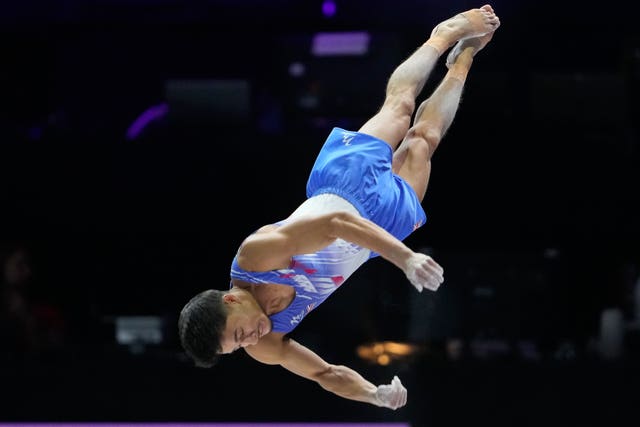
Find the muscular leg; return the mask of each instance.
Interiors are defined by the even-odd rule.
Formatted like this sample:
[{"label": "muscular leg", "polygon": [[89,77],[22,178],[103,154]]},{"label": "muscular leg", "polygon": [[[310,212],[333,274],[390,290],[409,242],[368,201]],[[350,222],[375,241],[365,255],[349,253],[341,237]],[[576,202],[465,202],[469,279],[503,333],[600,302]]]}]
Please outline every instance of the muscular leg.
[{"label": "muscular leg", "polygon": [[500,22],[489,5],[458,14],[442,22],[435,27],[427,41],[393,71],[387,84],[385,99],[380,110],[359,129],[359,131],[379,138],[387,142],[394,150],[408,131],[415,106],[415,100],[422,90],[439,57],[457,41],[471,38],[486,34],[494,30]]},{"label": "muscular leg", "polygon": [[416,113],[413,125],[408,131],[402,143],[394,154],[393,165],[393,170],[406,180],[413,187],[421,201],[425,196],[431,170],[431,158],[439,143],[452,123],[458,108],[466,79],[476,53],[482,49],[492,39],[493,31],[483,36],[462,40],[457,44],[448,56],[447,61],[448,71],[443,80],[430,97],[421,104]]}]

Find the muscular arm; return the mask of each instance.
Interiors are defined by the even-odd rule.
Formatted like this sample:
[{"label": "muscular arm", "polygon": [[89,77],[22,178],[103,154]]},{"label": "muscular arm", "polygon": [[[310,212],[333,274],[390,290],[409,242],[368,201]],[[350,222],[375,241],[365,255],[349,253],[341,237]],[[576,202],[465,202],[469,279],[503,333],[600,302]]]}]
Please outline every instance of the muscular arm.
[{"label": "muscular arm", "polygon": [[245,240],[238,254],[238,261],[241,267],[255,271],[263,271],[286,267],[291,257],[295,255],[315,252],[331,244],[335,239],[340,238],[379,253],[381,256],[400,268],[404,268],[404,262],[413,252],[406,245],[382,228],[367,219],[345,212],[334,212],[322,215],[303,217],[267,232],[254,234]]},{"label": "muscular arm", "polygon": [[259,343],[245,348],[248,354],[262,363],[273,365],[277,364],[298,375],[316,382],[324,389],[344,398],[380,406],[396,409],[406,403],[406,389],[399,390],[397,396],[393,396],[389,399],[380,399],[377,386],[367,380],[354,370],[346,366],[329,364],[319,356],[311,350],[293,340],[286,338],[281,333],[271,333],[261,339]]},{"label": "muscular arm", "polygon": [[424,288],[436,291],[443,280],[442,274],[443,270],[430,256],[414,252],[401,241],[378,225],[362,217],[345,212],[334,212],[322,215],[302,217],[280,227],[276,227],[266,231],[260,231],[248,237],[242,244],[238,253],[238,262],[241,268],[251,271],[266,271],[288,267],[292,256],[302,254],[315,252],[331,244],[335,239],[340,238],[376,252],[405,272],[410,282],[419,292]]}]

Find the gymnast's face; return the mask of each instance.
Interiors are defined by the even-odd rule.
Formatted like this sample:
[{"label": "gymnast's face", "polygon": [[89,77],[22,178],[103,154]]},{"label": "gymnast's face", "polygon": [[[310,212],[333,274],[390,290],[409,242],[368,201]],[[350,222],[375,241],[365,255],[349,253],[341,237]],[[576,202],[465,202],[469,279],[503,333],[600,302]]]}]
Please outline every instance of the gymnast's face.
[{"label": "gymnast's face", "polygon": [[222,354],[228,354],[240,348],[256,344],[260,338],[267,334],[271,331],[271,321],[253,297],[248,293],[228,293],[222,298],[228,309],[226,326],[221,338]]}]

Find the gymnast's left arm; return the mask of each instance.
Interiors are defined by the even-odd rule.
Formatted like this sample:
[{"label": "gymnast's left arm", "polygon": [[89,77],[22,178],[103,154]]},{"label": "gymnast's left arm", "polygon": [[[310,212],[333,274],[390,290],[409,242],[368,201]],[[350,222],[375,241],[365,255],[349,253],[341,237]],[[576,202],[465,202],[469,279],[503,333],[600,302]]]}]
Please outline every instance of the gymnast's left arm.
[{"label": "gymnast's left arm", "polygon": [[376,386],[354,370],[346,366],[330,364],[310,349],[275,332],[266,336],[256,345],[244,348],[253,358],[263,363],[273,365],[278,364],[297,375],[315,381],[323,388],[341,397],[395,410],[405,405],[407,401],[407,391],[397,376],[388,384]]}]

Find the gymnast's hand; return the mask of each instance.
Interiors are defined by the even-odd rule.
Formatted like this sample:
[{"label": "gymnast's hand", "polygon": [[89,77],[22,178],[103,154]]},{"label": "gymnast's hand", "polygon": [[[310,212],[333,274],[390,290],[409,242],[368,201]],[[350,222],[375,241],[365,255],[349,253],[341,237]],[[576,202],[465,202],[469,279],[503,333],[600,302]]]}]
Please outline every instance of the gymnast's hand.
[{"label": "gymnast's hand", "polygon": [[397,376],[395,376],[390,384],[377,386],[376,395],[377,406],[386,407],[394,410],[405,405],[407,401],[407,391]]},{"label": "gymnast's hand", "polygon": [[431,257],[421,253],[413,253],[406,262],[404,271],[411,284],[420,292],[426,288],[435,292],[443,281],[443,268],[432,259]]}]

